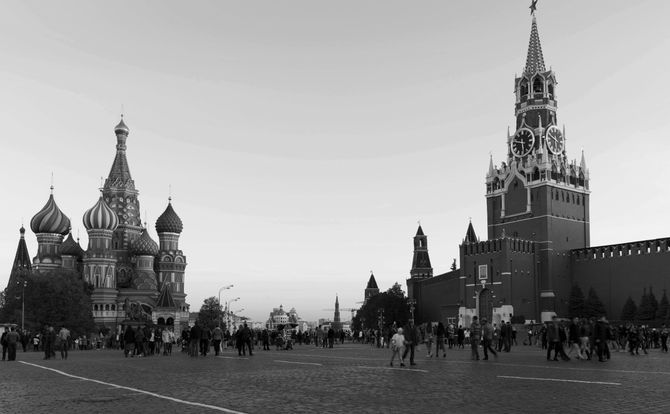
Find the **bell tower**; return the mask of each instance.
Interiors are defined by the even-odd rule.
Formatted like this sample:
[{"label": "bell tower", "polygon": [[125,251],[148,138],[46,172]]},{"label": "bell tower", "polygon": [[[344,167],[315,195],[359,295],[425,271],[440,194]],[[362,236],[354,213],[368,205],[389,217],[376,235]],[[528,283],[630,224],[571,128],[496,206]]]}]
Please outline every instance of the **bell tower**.
[{"label": "bell tower", "polygon": [[539,35],[537,20],[533,12],[525,67],[520,76],[515,76],[514,84],[515,102],[515,130],[507,133],[507,160],[496,167],[491,156],[486,177],[488,240],[504,237],[533,241],[536,247],[536,276],[542,310],[555,311],[558,305],[553,302],[558,293],[567,298],[569,286],[569,259],[567,252],[572,249],[586,247],[590,244],[589,213],[589,174],[583,152],[579,162],[568,158],[565,127],[558,124],[557,105],[557,79],[553,70],[546,68]]}]

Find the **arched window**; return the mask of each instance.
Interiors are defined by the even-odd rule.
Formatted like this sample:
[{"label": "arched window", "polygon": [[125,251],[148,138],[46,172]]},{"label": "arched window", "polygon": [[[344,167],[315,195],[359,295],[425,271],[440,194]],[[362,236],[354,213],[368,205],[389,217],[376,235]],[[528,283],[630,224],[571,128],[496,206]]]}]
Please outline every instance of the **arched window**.
[{"label": "arched window", "polygon": [[532,180],[535,181],[536,181],[540,179],[540,172],[538,168],[536,167],[534,170],[532,177]]},{"label": "arched window", "polygon": [[551,99],[555,98],[554,97],[554,87],[553,82],[549,81],[547,86],[548,90],[548,97]]},{"label": "arched window", "polygon": [[157,323],[159,325],[165,325],[165,319],[163,317],[159,317],[161,318],[158,318]]},{"label": "arched window", "polygon": [[107,311],[111,310],[110,309],[110,308],[109,304],[105,304],[104,310]]},{"label": "arched window", "polygon": [[524,78],[521,82],[520,87],[520,98],[522,99],[527,98],[529,90],[528,85],[528,80]]},{"label": "arched window", "polygon": [[170,317],[169,317],[166,322],[167,325],[170,326],[174,325],[174,319]]},{"label": "arched window", "polygon": [[94,304],[94,311],[98,311],[98,305],[96,304]]},{"label": "arched window", "polygon": [[541,98],[544,93],[544,87],[542,77],[536,76],[533,82],[533,96],[537,98],[539,94]]}]

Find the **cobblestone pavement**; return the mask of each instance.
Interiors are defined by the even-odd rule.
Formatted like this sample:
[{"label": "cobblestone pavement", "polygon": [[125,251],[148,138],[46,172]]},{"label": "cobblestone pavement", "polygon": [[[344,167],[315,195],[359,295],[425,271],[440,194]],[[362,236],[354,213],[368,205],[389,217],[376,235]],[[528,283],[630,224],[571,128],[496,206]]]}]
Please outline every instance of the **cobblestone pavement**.
[{"label": "cobblestone pavement", "polygon": [[293,351],[256,351],[252,357],[242,358],[229,349],[220,357],[210,356],[193,359],[179,352],[167,357],[124,358],[122,352],[112,350],[71,352],[68,360],[42,360],[40,353],[18,353],[18,362],[0,362],[0,413],[19,412],[43,413],[126,412],[201,413],[220,412],[267,413],[327,413],[350,412],[362,413],[411,412],[456,413],[510,412],[525,413],[580,412],[603,413],[670,413],[670,356],[653,349],[647,356],[636,356],[614,351],[610,362],[587,361],[549,362],[541,350],[533,347],[515,346],[510,353],[502,353],[498,359],[470,361],[470,350],[447,350],[447,357],[427,358],[423,346],[417,350],[416,367],[389,367],[390,351],[357,344],[344,344],[330,350],[298,344]]}]

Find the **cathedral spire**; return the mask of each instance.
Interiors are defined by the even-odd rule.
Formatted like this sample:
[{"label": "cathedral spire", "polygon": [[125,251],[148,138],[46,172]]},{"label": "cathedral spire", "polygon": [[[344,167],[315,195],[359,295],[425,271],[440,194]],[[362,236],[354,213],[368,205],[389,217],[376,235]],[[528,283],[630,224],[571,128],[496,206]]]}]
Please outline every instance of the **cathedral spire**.
[{"label": "cathedral spire", "polygon": [[466,243],[474,243],[478,241],[477,237],[475,232],[471,221],[470,221],[467,229],[466,234],[464,241]]},{"label": "cathedral spire", "polygon": [[540,72],[541,73],[546,71],[540,40],[535,16],[533,14],[530,37],[524,74],[529,75]]},{"label": "cathedral spire", "polygon": [[8,287],[24,279],[32,271],[32,266],[30,257],[25,240],[25,229],[22,224],[20,231],[20,237],[16,252],[15,259],[10,273],[10,277],[8,283]]},{"label": "cathedral spire", "polygon": [[114,129],[117,140],[116,148],[117,152],[108,177],[104,185],[104,189],[123,187],[134,190],[134,183],[131,176],[128,162],[126,156],[126,141],[129,134],[129,129],[125,123],[122,115],[119,124],[118,123]]}]

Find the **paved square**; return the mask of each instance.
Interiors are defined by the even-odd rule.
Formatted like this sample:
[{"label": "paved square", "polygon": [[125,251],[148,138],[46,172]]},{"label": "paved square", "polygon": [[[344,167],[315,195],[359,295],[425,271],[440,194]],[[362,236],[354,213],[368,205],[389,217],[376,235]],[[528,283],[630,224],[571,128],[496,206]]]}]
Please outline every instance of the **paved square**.
[{"label": "paved square", "polygon": [[527,413],[546,412],[570,412],[665,413],[670,412],[670,402],[667,398],[670,378],[670,356],[651,349],[650,355],[634,357],[622,352],[613,352],[611,361],[604,363],[593,361],[548,362],[539,348],[519,346],[489,361],[470,361],[470,350],[447,350],[447,358],[427,358],[423,346],[417,350],[416,367],[389,367],[390,350],[348,343],[329,350],[300,344],[291,351],[256,351],[252,357],[240,358],[229,349],[220,357],[211,356],[193,359],[179,352],[167,357],[124,358],[121,351],[72,351],[68,360],[42,360],[42,353],[18,353],[18,362],[0,363],[1,412],[63,413],[82,412],[154,412],[203,413],[210,412],[273,413],[323,413],[446,412],[450,413],[509,412]]}]

